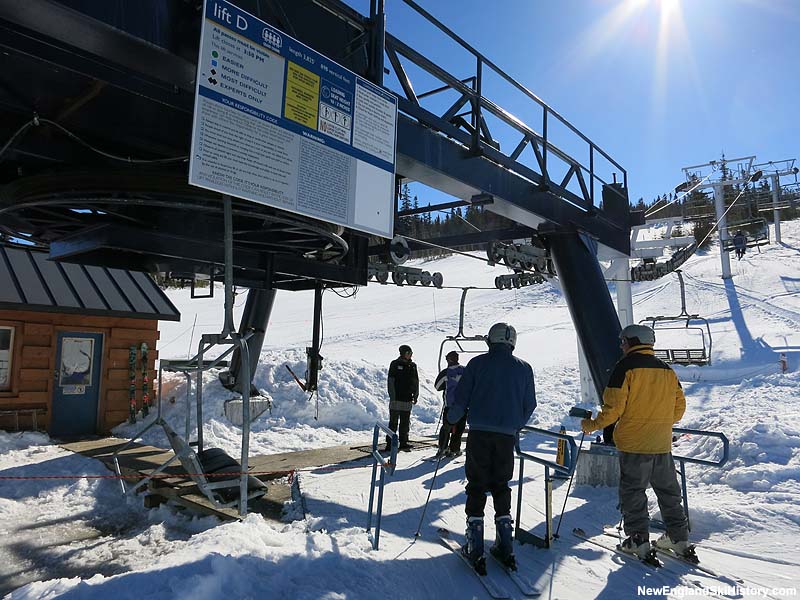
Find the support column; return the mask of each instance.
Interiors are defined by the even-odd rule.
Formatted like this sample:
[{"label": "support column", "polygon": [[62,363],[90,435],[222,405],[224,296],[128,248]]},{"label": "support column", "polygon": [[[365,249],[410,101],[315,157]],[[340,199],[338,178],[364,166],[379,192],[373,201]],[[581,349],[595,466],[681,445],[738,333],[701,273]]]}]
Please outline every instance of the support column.
[{"label": "support column", "polygon": [[581,390],[581,403],[585,406],[597,406],[601,404],[589,367],[587,359],[579,339],[577,343],[579,369]]},{"label": "support column", "polygon": [[620,324],[600,266],[596,256],[596,242],[573,231],[550,233],[546,237],[560,282],[579,340],[584,352],[598,398],[601,398],[613,368],[622,355],[619,343]]},{"label": "support column", "polygon": [[729,253],[725,249],[725,243],[728,239],[727,219],[725,214],[724,191],[724,183],[714,184],[714,194],[715,210],[717,221],[720,244],[720,252],[722,275],[723,280],[732,278]]},{"label": "support column", "polygon": [[780,214],[778,207],[780,199],[780,178],[776,173],[771,176],[772,195],[773,203],[773,209],[774,231],[775,229],[774,239],[775,243],[781,243]]},{"label": "support column", "polygon": [[634,323],[632,300],[630,259],[626,257],[613,259],[611,263],[611,272],[615,273],[615,282],[617,301],[617,313],[622,328]]},{"label": "support column", "polygon": [[[276,290],[250,289],[239,327],[239,334],[243,335],[250,330],[254,330],[254,334],[245,341],[248,348],[249,371],[249,379],[248,384],[252,386],[252,380],[258,364],[266,330],[268,325],[276,294]],[[242,391],[241,384],[242,367],[240,350],[237,348],[232,355],[229,371],[220,375],[221,382],[230,389]]]}]

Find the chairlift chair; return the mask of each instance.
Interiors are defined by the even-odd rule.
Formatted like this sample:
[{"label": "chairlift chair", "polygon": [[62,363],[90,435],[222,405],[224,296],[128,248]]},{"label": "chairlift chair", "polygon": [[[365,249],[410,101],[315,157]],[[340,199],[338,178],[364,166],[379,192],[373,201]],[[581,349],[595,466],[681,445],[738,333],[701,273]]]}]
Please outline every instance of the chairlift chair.
[{"label": "chairlift chair", "polygon": [[[459,327],[458,332],[454,335],[446,337],[441,343],[438,358],[438,369],[442,370],[442,359],[444,355],[444,349],[446,345],[455,345],[455,349],[460,353],[471,354],[476,354],[483,353],[487,350],[485,344],[487,339],[485,335],[480,335],[468,336],[464,334],[464,320],[465,300],[468,292],[472,287],[462,288],[462,293],[460,302],[459,323]],[[482,342],[480,349],[469,349],[468,345],[465,347],[464,343],[469,343],[471,342]]]},{"label": "chairlift chair", "polygon": [[774,202],[773,196],[771,190],[763,190],[758,193],[756,197],[756,208],[757,212],[764,212],[787,209],[791,207],[790,194],[782,193],[779,195],[777,203]]},{"label": "chairlift chair", "polygon": [[758,247],[760,252],[760,246],[766,245],[770,244],[769,227],[765,218],[757,218],[743,221],[730,222],[727,226],[728,234],[728,238],[724,243],[724,250],[728,252],[735,250],[733,239],[735,232],[741,230],[746,236],[746,248]]},{"label": "chairlift chair", "polygon": [[649,325],[656,333],[656,341],[658,345],[658,331],[671,331],[695,332],[691,339],[699,339],[701,343],[691,347],[654,348],[654,353],[656,357],[669,364],[705,366],[711,364],[712,337],[708,320],[696,314],[689,314],[686,309],[685,292],[685,286],[681,270],[674,270],[679,279],[681,298],[681,313],[676,316],[651,316],[641,320],[640,324]]}]

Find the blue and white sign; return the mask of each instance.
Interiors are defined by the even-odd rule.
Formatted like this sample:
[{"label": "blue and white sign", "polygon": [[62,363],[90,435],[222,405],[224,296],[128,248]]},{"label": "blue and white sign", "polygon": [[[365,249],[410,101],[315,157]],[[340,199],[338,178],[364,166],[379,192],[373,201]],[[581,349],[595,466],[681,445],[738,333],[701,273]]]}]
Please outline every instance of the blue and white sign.
[{"label": "blue and white sign", "polygon": [[224,0],[205,0],[198,66],[189,178],[190,184],[389,238],[393,236],[393,216],[397,103],[396,96],[362,78],[259,19]]}]

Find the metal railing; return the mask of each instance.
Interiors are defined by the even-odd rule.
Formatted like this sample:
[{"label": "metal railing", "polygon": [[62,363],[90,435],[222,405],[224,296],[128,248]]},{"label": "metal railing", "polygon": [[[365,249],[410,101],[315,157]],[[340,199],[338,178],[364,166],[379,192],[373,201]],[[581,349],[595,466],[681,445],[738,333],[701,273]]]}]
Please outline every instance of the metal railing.
[{"label": "metal railing", "polygon": [[[569,434],[551,431],[525,425],[521,430],[515,446],[516,454],[519,459],[518,489],[515,538],[522,543],[530,543],[543,548],[549,548],[553,538],[552,517],[552,490],[554,477],[550,473],[559,473],[569,477],[573,472],[576,466],[578,458],[578,447],[573,437]],[[544,466],[545,476],[544,488],[545,496],[545,521],[546,533],[544,538],[538,536],[521,528],[521,515],[523,495],[524,469],[525,461],[530,461]],[[520,440],[524,433],[532,433],[540,436],[566,441],[566,449],[563,465],[558,463],[555,458],[551,460],[521,451]]]},{"label": "metal railing", "polygon": [[[595,163],[596,158],[606,159],[610,168],[616,168],[623,178],[623,184],[627,189],[627,173],[623,167],[566,119],[530,90],[509,75],[413,0],[403,0],[404,3],[447,36],[470,55],[464,62],[475,64],[473,73],[466,77],[455,77],[392,35],[386,34],[386,52],[408,102],[401,102],[401,108],[416,118],[420,99],[448,90],[453,90],[461,96],[439,119],[449,124],[457,121],[458,111],[467,104],[470,121],[464,128],[469,134],[469,146],[472,151],[486,151],[493,159],[500,146],[492,136],[486,118],[487,113],[522,136],[511,154],[496,154],[515,163],[529,144],[534,153],[539,171],[533,181],[549,186],[563,188],[558,192],[587,210],[595,206],[595,181],[605,184],[611,184],[598,175]],[[488,98],[485,82],[488,75],[492,75],[535,104],[541,110],[542,116],[539,132],[532,128]],[[399,55],[446,85],[417,95],[400,61]],[[588,165],[583,163],[552,142],[547,133],[554,121],[575,137],[566,141],[583,146],[582,151],[588,154]],[[549,156],[557,157],[570,168],[562,181],[550,181]],[[566,188],[574,175],[580,188],[580,194],[569,192]],[[504,98],[507,93],[491,90]]]},{"label": "metal railing", "polygon": [[[379,546],[379,540],[381,528],[382,506],[386,473],[391,476],[395,472],[398,447],[398,435],[382,423],[376,423],[374,427],[371,453],[373,460],[370,495],[369,499],[368,520],[366,529],[367,533],[371,531],[376,484],[379,486],[377,502],[375,532],[373,540],[373,549],[377,550]],[[391,450],[388,460],[381,455],[378,449],[381,442],[379,437],[382,430],[390,438]],[[380,465],[380,477],[376,482],[376,471]]]},{"label": "metal railing", "polygon": [[[403,113],[467,146],[473,154],[482,155],[555,193],[566,201],[587,211],[602,211],[599,207],[601,195],[595,193],[596,184],[611,185],[608,174],[599,175],[598,163],[605,161],[608,170],[620,174],[623,186],[627,189],[627,171],[607,153],[534,93],[509,75],[413,0],[401,0],[413,11],[458,45],[467,54],[458,58],[459,64],[474,65],[467,76],[457,76],[389,33],[385,33],[384,50],[401,89],[397,91],[400,109]],[[336,0],[314,0],[315,4],[323,7],[362,32],[354,46],[359,42],[365,45],[369,38],[370,22],[353,9]],[[496,99],[508,100],[509,92],[520,94],[535,109],[542,112],[538,131],[488,97],[490,92]],[[440,115],[421,105],[420,101],[445,92],[455,92],[457,99]],[[488,116],[514,133],[512,152],[500,152],[500,143],[492,135]],[[403,60],[443,85],[418,93]],[[562,128],[569,138],[560,142],[575,146],[586,159],[579,160],[552,140],[554,128]],[[556,158],[567,167],[567,173],[551,180],[551,157]],[[520,162],[523,151],[530,146],[535,158],[535,166]],[[578,190],[572,192],[566,188],[573,182],[577,182]],[[506,86],[498,90],[492,86],[496,80]],[[382,58],[373,62],[383,65]],[[627,203],[627,198],[620,195],[620,199]]]},{"label": "metal railing", "polygon": [[700,436],[719,439],[722,444],[722,456],[716,461],[685,456],[677,456],[673,454],[673,459],[678,462],[679,466],[678,472],[681,478],[681,487],[685,513],[689,530],[691,531],[691,523],[689,517],[688,498],[685,467],[686,463],[697,464],[716,467],[721,467],[728,461],[729,455],[729,440],[724,434],[717,432],[677,427],[673,429],[673,433],[680,434],[685,434],[693,436]]}]

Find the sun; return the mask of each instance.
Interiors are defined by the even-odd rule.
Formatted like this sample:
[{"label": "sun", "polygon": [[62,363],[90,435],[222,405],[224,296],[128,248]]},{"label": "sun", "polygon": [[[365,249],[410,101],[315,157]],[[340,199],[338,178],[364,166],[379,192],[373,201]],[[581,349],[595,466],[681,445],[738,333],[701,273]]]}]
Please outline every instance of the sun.
[{"label": "sun", "polygon": [[676,18],[681,18],[682,12],[681,0],[656,0],[656,2],[659,6],[661,23],[668,26],[670,21]]}]

